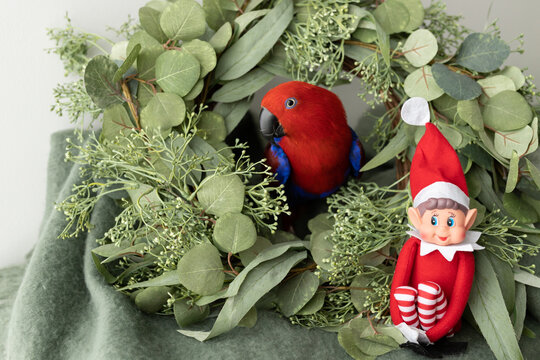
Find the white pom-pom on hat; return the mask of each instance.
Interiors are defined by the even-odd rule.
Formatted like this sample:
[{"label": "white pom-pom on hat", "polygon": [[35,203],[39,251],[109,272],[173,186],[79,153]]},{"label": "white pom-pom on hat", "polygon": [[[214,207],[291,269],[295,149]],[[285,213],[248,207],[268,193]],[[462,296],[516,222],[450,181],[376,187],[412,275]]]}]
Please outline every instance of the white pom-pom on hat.
[{"label": "white pom-pom on hat", "polygon": [[424,98],[420,97],[412,97],[405,102],[402,107],[401,112],[401,117],[407,124],[415,126],[422,126],[430,122],[430,114],[428,102]]}]

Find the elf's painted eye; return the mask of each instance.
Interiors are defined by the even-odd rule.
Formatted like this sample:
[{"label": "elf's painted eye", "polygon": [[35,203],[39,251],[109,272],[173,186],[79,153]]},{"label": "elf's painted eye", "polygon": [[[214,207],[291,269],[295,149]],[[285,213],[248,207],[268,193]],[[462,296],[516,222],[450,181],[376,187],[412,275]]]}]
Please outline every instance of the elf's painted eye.
[{"label": "elf's painted eye", "polygon": [[455,221],[453,217],[449,217],[447,221],[447,225],[450,227],[453,227],[455,225]]},{"label": "elf's painted eye", "polygon": [[288,98],[285,103],[285,107],[288,109],[290,109],[294,108],[297,104],[297,100],[293,97],[289,98]]},{"label": "elf's painted eye", "polygon": [[438,220],[436,216],[432,216],[431,219],[431,223],[433,226],[437,226],[438,224]]}]

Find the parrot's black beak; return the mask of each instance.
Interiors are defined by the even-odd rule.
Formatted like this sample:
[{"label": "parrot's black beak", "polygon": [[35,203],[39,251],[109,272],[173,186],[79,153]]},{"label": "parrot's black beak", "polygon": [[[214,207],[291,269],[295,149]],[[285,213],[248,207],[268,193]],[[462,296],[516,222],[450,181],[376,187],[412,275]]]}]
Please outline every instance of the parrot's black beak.
[{"label": "parrot's black beak", "polygon": [[283,129],[277,118],[269,111],[266,108],[262,107],[259,118],[260,124],[260,129],[263,136],[267,139],[271,141],[275,138],[283,137],[285,134]]}]

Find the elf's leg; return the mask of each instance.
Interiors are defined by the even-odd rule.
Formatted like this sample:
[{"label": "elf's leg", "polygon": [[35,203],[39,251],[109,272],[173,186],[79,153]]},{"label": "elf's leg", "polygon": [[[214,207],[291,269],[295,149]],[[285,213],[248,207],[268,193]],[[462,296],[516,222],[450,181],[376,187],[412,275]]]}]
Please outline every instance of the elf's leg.
[{"label": "elf's leg", "polygon": [[437,320],[443,317],[446,311],[447,302],[443,292],[438,284],[429,281],[418,284],[418,308],[419,318],[422,328],[427,331],[435,325]]},{"label": "elf's leg", "polygon": [[394,293],[394,297],[397,302],[401,317],[406,324],[412,327],[418,328],[420,324],[418,318],[417,310],[416,308],[417,290],[411,287],[407,286],[401,286],[396,289]]}]

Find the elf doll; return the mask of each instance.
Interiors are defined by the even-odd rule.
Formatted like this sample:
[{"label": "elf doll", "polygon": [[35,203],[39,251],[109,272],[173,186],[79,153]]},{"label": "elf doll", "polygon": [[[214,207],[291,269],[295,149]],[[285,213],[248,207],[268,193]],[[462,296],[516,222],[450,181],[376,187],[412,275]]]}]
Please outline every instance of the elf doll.
[{"label": "elf doll", "polygon": [[461,352],[465,350],[467,343],[447,343],[443,338],[451,336],[461,328],[461,317],[467,303],[474,275],[474,258],[473,251],[484,248],[476,244],[480,236],[479,232],[469,231],[476,218],[477,210],[469,208],[469,199],[465,177],[457,154],[435,125],[429,123],[430,116],[429,107],[424,98],[411,98],[402,106],[402,117],[405,122],[412,125],[425,125],[426,131],[418,144],[411,164],[410,183],[413,205],[408,211],[411,226],[410,237],[404,245],[398,258],[390,293],[390,308],[392,321],[409,342],[405,346],[425,355],[430,356]]}]

